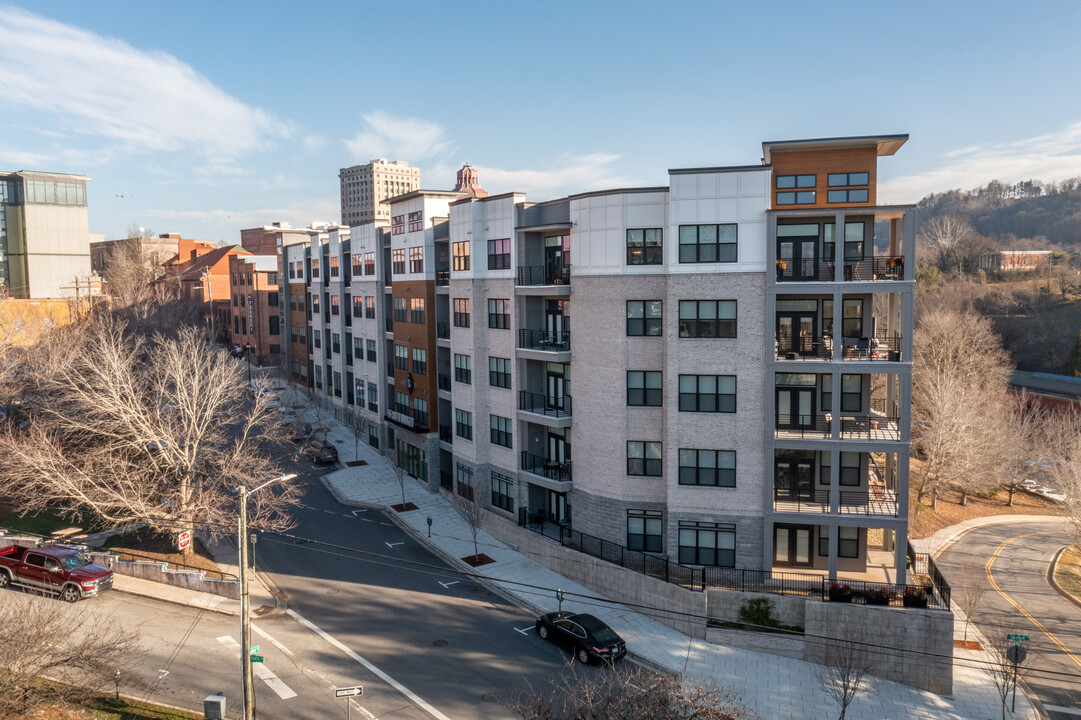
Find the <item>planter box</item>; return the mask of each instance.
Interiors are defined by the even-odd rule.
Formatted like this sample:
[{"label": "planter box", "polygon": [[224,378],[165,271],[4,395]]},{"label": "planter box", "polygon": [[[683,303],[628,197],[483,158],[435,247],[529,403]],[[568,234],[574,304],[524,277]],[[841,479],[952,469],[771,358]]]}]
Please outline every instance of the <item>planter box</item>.
[{"label": "planter box", "polygon": [[844,591],[837,589],[829,589],[829,598],[830,602],[837,602],[850,603],[852,599],[852,595],[851,591]]},{"label": "planter box", "polygon": [[867,605],[886,606],[890,605],[890,596],[888,595],[883,596],[881,595],[868,594],[865,598],[865,602]]},{"label": "planter box", "polygon": [[918,596],[906,596],[903,597],[903,605],[907,608],[913,608],[926,609],[928,606],[928,598],[925,596],[922,597]]}]

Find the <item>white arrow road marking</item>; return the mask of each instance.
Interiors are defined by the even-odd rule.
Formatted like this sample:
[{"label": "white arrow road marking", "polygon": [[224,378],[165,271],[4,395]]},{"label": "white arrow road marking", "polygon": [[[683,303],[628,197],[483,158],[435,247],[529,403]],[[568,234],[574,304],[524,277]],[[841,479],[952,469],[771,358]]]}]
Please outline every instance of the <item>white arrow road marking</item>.
[{"label": "white arrow road marking", "polygon": [[458,584],[459,581],[452,581],[444,583],[445,582],[439,581],[439,584],[445,588],[447,588],[451,586],[451,585]]},{"label": "white arrow road marking", "polygon": [[300,623],[322,637],[327,642],[347,655],[392,686],[437,720],[451,720],[445,715],[367,660],[291,609],[286,612]]},{"label": "white arrow road marking", "polygon": [[536,629],[531,626],[524,628],[513,628],[518,632],[524,635],[528,635],[532,631]]},{"label": "white arrow road marking", "polygon": [[394,543],[386,542],[384,543],[389,547],[387,548],[392,548],[398,545],[404,544],[404,542],[398,542]]},{"label": "white arrow road marking", "polygon": [[159,681],[169,674],[170,674],[170,671],[162,669],[159,669],[159,675],[158,679]]},{"label": "white arrow road marking", "polygon": [[251,629],[284,653],[290,656],[294,656],[295,654],[278,641],[273,638],[267,633],[259,627],[256,623],[252,622],[250,625]]},{"label": "white arrow road marking", "polygon": [[367,509],[360,509],[352,511],[352,512],[353,517],[356,517],[358,513],[363,513],[367,512]]},{"label": "white arrow road marking", "polygon": [[[254,674],[262,680],[283,700],[298,696],[295,692],[262,663],[252,662]],[[221,636],[216,639],[225,647],[233,651],[234,655],[239,659],[241,655],[241,648],[240,643],[230,636]]]}]

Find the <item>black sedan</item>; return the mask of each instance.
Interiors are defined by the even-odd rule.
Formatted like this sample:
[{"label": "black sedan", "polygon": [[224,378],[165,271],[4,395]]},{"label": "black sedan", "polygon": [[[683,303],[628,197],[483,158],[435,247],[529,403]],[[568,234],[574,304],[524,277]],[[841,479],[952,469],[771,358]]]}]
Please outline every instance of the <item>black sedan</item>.
[{"label": "black sedan", "polygon": [[305,447],[304,451],[308,458],[317,464],[324,465],[335,464],[338,460],[338,452],[335,446],[325,442],[314,442],[309,444]]},{"label": "black sedan", "polygon": [[313,430],[310,424],[306,423],[294,429],[288,436],[289,440],[294,443],[301,443],[306,441],[311,437]]},{"label": "black sedan", "polygon": [[626,654],[626,642],[606,624],[594,616],[587,614],[576,614],[564,611],[545,614],[536,620],[536,633],[543,639],[550,640],[572,651],[581,663],[587,664],[594,660],[614,660]]}]

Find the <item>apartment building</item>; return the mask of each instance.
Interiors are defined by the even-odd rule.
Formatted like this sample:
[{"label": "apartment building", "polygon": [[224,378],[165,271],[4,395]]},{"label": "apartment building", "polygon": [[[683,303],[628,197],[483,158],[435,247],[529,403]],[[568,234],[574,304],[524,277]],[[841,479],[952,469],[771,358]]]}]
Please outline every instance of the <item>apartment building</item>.
[{"label": "apartment building", "polygon": [[367,164],[348,167],[340,169],[341,221],[342,226],[353,226],[368,222],[389,220],[389,207],[382,204],[385,199],[418,190],[421,170],[403,161],[388,161],[384,159],[374,159]]},{"label": "apartment building", "polygon": [[914,234],[910,206],[878,206],[876,196],[877,158],[897,152],[907,135],[764,143],[761,164],[670,170],[666,186],[588,192],[535,204],[519,193],[489,195],[468,191],[476,175],[460,176],[457,191],[415,191],[387,199],[389,226],[362,224],[288,255],[291,268],[309,284],[311,383],[331,396],[340,416],[429,488],[476,499],[486,511],[517,522],[524,532],[571,527],[596,538],[687,565],[825,572],[836,578],[874,565],[905,573]]},{"label": "apartment building", "polygon": [[228,257],[229,297],[231,316],[228,326],[232,343],[246,349],[249,361],[256,365],[279,364],[281,359],[281,310],[280,306],[278,260],[277,255],[233,255]]}]

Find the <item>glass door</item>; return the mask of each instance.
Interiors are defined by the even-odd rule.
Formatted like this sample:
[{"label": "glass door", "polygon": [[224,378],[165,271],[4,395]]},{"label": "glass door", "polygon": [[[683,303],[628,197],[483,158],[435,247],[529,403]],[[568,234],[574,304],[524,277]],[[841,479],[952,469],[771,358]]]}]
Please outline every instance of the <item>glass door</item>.
[{"label": "glass door", "polygon": [[812,565],[811,548],[811,538],[812,530],[811,526],[776,525],[774,541],[774,564],[784,566],[808,566]]},{"label": "glass door", "polygon": [[552,522],[559,524],[566,519],[567,513],[566,493],[564,493],[548,490],[548,500],[547,509],[548,519]]},{"label": "glass door", "polygon": [[564,400],[566,393],[566,378],[561,365],[548,364],[547,377],[547,390],[545,400],[547,410],[563,410],[565,406]]},{"label": "glass door", "polygon": [[562,349],[565,338],[564,334],[568,329],[568,320],[564,315],[564,300],[545,300],[545,320],[546,342],[554,349]]},{"label": "glass door", "polygon": [[802,356],[817,356],[821,339],[817,337],[817,313],[805,312],[778,312],[777,319],[778,352],[783,356],[793,353]]},{"label": "glass door", "polygon": [[809,459],[778,458],[775,462],[775,488],[776,498],[780,500],[808,500],[812,498],[813,492],[813,462]]},{"label": "glass door", "polygon": [[781,429],[805,429],[814,427],[814,388],[777,388],[776,416],[776,428]]},{"label": "glass door", "polygon": [[778,238],[778,260],[777,264],[778,280],[818,280],[817,248],[818,242],[818,237],[800,238]]}]

